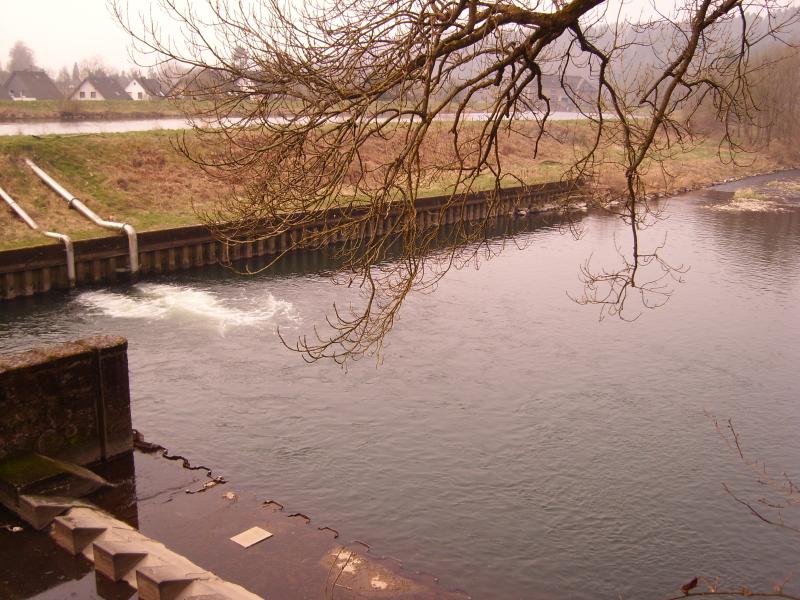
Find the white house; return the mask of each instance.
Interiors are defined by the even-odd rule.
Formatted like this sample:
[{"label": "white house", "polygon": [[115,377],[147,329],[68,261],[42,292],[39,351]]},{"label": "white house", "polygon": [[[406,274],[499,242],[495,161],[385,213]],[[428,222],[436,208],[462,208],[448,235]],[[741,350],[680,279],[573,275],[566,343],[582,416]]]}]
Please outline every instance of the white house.
[{"label": "white house", "polygon": [[128,84],[125,88],[125,92],[134,100],[147,100],[165,97],[159,83],[155,78],[135,77]]},{"label": "white house", "polygon": [[130,100],[131,98],[114,78],[105,76],[87,76],[78,86],[70,96],[71,100],[91,101],[108,100]]}]

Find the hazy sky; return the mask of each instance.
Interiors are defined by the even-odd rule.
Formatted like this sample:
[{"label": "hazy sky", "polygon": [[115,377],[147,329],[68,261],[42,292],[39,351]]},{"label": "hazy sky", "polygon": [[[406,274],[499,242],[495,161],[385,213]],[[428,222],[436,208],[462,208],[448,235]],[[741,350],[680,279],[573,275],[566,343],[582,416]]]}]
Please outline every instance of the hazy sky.
[{"label": "hazy sky", "polygon": [[[63,65],[71,69],[73,63],[96,56],[100,57],[107,65],[115,67],[130,66],[127,51],[128,40],[107,9],[105,0],[0,0],[0,61],[5,67],[10,49],[17,40],[21,40],[33,50],[38,64],[45,69],[58,71]],[[146,0],[131,1],[132,6],[148,4]]]},{"label": "hazy sky", "polygon": [[[0,0],[0,62],[4,67],[7,63],[9,50],[17,40],[22,40],[34,51],[38,66],[56,72],[64,65],[70,70],[74,62],[99,57],[108,67],[125,68],[133,66],[127,54],[128,39],[109,12],[105,0]],[[630,13],[638,13],[650,4],[650,0],[625,0]],[[150,5],[151,0],[127,0],[133,13]],[[655,0],[660,7],[674,6],[675,0]]]}]

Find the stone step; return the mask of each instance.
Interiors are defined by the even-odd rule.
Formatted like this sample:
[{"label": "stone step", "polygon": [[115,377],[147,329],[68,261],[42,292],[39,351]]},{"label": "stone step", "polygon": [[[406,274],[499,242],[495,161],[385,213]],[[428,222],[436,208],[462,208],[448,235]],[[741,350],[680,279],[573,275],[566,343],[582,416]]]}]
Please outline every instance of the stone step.
[{"label": "stone step", "polygon": [[210,580],[198,580],[192,583],[178,598],[178,600],[252,600],[252,594],[237,586],[232,586],[228,583],[218,579],[212,579]]},{"label": "stone step", "polygon": [[110,539],[102,539],[93,542],[93,554],[95,569],[113,581],[120,581],[126,578],[129,572],[133,570],[148,558],[149,552],[145,544],[138,541],[122,541]]},{"label": "stone step", "polygon": [[47,528],[53,521],[58,516],[70,509],[75,507],[76,503],[74,500],[51,497],[27,495],[21,495],[18,499],[16,511],[20,518],[27,522],[35,529],[40,530]]},{"label": "stone step", "polygon": [[136,586],[140,600],[178,600],[179,596],[199,577],[201,573],[187,573],[185,568],[178,567],[171,565],[162,565],[153,567],[142,567],[136,569]]},{"label": "stone step", "polygon": [[[93,508],[79,506],[71,509],[67,514],[57,517],[53,521],[53,536],[56,542],[68,551],[75,555],[82,553],[101,536],[113,530],[117,535],[121,532],[134,532],[133,528],[122,522]],[[92,559],[91,553],[86,557]]]},{"label": "stone step", "polygon": [[84,549],[94,542],[97,538],[105,532],[107,528],[99,527],[71,527],[70,522],[59,517],[53,523],[53,536],[56,543],[69,552],[74,555],[78,555],[82,553]]},{"label": "stone step", "polygon": [[59,545],[74,555],[81,554],[94,563],[97,572],[114,582],[124,581],[136,590],[140,600],[258,600],[259,597],[239,586],[225,581],[196,565],[186,558],[94,506],[75,502],[71,506],[66,505],[67,513],[53,518],[52,536]]}]

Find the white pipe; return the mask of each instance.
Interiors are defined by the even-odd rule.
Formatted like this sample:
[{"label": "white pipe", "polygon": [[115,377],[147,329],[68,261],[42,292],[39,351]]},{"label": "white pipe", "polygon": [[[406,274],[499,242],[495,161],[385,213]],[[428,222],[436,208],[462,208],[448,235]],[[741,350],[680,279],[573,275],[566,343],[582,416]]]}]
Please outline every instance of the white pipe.
[{"label": "white pipe", "polygon": [[48,231],[41,230],[37,223],[28,215],[26,211],[13,200],[10,195],[0,188],[0,196],[30,228],[48,237],[59,240],[65,245],[66,258],[67,276],[70,287],[74,287],[76,282],[76,271],[73,245],[71,239],[66,235]]},{"label": "white pipe", "polygon": [[129,244],[129,258],[131,275],[139,272],[138,247],[137,234],[132,226],[126,223],[121,223],[104,220],[95,213],[76,197],[69,192],[29,159],[25,159],[26,163],[43,182],[67,201],[70,208],[73,208],[100,227],[120,232],[127,235]]}]

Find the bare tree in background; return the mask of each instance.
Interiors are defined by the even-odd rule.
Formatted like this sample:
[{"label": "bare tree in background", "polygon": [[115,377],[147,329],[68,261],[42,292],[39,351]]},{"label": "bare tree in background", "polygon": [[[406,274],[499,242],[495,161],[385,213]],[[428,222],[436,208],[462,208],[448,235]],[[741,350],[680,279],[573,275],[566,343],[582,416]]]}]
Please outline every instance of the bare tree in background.
[{"label": "bare tree in background", "polygon": [[[486,224],[499,215],[498,200],[502,187],[528,184],[529,178],[507,167],[507,149],[523,147],[533,161],[547,136],[560,135],[552,119],[553,93],[544,82],[555,79],[569,104],[586,119],[565,142],[575,147],[572,165],[562,174],[565,181],[616,171],[624,185],[605,205],[625,222],[630,232],[630,247],[618,268],[597,271],[587,263],[582,270],[586,294],[577,301],[602,305],[603,314],[625,315],[626,300],[635,293],[646,307],[664,302],[676,270],[661,257],[659,245],[645,250],[639,235],[659,214],[649,201],[642,175],[660,169],[668,179],[665,162],[695,142],[686,124],[698,106],[711,100],[718,118],[726,127],[722,142],[735,149],[739,141],[727,126],[747,120],[753,108],[749,92],[752,47],[776,38],[797,19],[797,11],[779,0],[679,0],[672,10],[635,22],[623,20],[604,0],[536,2],[457,0],[329,0],[311,3],[160,0],[145,14],[131,13],[123,0],[112,0],[117,17],[133,38],[140,61],[184,73],[175,92],[195,103],[186,110],[194,116],[194,135],[179,142],[181,150],[213,176],[229,180],[234,191],[207,220],[230,244],[268,237],[316,221],[321,211],[336,210],[326,229],[303,241],[306,246],[324,245],[330,238],[354,242],[340,247],[346,283],[362,286],[366,305],[354,310],[337,310],[328,330],[297,344],[310,360],[331,356],[339,362],[378,350],[408,292],[433,285],[452,267],[477,259],[486,248]],[[454,226],[442,251],[429,252],[442,229],[417,226],[415,200],[433,183],[445,188],[450,197],[440,211],[463,207],[463,193],[489,188],[488,216],[482,224]],[[391,210],[396,216],[386,224],[388,236],[360,236],[364,230],[375,232]],[[575,89],[570,74],[585,73],[591,85]],[[398,249],[400,259],[381,263],[391,243]],[[179,34],[162,28],[164,15],[180,26]],[[472,114],[478,105],[484,114],[479,121]]]},{"label": "bare tree in background", "polygon": [[9,59],[7,65],[7,70],[11,72],[16,71],[34,69],[36,65],[33,51],[24,43],[21,41],[17,41],[9,52]]},{"label": "bare tree in background", "polygon": [[80,60],[78,64],[78,71],[81,79],[90,76],[106,76],[110,74],[110,70],[104,61],[102,57],[98,55],[93,56]]},{"label": "bare tree in background", "polygon": [[777,142],[787,149],[795,146],[800,132],[800,106],[796,100],[800,95],[800,80],[797,76],[800,71],[800,56],[795,48],[776,48],[770,52],[761,54],[758,58],[759,63],[764,66],[753,85],[753,98],[759,110],[754,121],[746,132],[747,136],[755,144],[768,147]]}]

